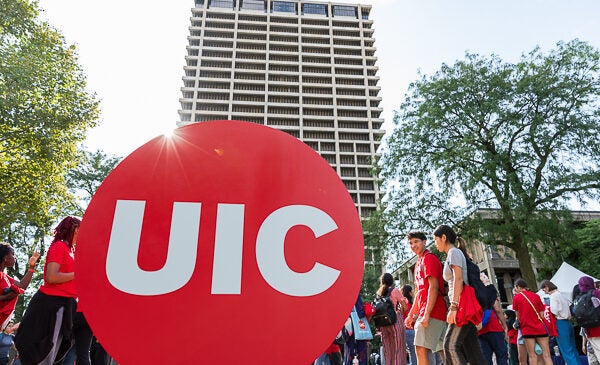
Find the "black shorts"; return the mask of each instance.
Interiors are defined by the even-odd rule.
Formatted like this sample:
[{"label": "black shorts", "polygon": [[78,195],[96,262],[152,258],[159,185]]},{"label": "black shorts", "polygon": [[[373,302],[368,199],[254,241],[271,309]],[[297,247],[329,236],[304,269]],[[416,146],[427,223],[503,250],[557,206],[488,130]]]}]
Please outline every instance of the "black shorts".
[{"label": "black shorts", "polygon": [[547,334],[542,334],[538,335],[524,335],[521,337],[526,338],[540,338],[549,337],[549,335]]}]

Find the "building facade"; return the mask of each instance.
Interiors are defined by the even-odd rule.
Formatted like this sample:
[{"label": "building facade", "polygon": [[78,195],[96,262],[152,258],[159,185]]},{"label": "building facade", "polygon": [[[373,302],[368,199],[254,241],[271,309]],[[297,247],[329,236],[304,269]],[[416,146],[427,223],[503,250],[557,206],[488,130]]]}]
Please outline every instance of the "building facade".
[{"label": "building facade", "polygon": [[378,81],[374,41],[373,21],[369,19],[371,6],[329,3],[313,1],[231,0],[196,0],[192,13],[183,81],[179,126],[213,120],[239,120],[261,124],[281,130],[301,140],[320,154],[338,173],[353,199],[361,216],[367,216],[376,209],[381,193],[372,171],[378,148],[383,135]]}]

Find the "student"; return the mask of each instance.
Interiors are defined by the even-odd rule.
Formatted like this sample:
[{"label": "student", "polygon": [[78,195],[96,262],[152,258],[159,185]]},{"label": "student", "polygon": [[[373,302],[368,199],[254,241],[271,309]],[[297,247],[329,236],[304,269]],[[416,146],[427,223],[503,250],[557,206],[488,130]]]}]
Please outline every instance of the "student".
[{"label": "student", "polygon": [[542,351],[542,357],[544,365],[553,365],[549,349],[549,336],[542,321],[545,309],[545,306],[538,295],[528,290],[527,283],[522,279],[517,279],[514,284],[517,294],[514,295],[513,302],[513,308],[516,313],[522,335],[524,339],[530,365],[538,363],[538,356],[535,351],[536,342]]},{"label": "student", "polygon": [[[410,365],[417,365],[417,359],[415,351],[414,340],[415,335],[414,328],[410,327],[406,327],[405,334],[406,332],[406,344],[409,355]],[[406,313],[409,313],[412,307],[414,302],[413,295],[413,288],[409,285],[405,285],[401,287],[401,291],[404,296],[408,301]]]},{"label": "student", "polygon": [[415,347],[418,365],[436,365],[435,353],[441,351],[444,336],[446,329],[446,317],[447,309],[446,304],[440,292],[443,287],[442,266],[440,260],[426,249],[426,236],[423,232],[415,231],[407,234],[407,239],[412,251],[419,257],[414,271],[416,294],[415,302],[405,320],[406,327],[415,327]]},{"label": "student", "polygon": [[556,316],[556,324],[558,335],[556,338],[560,352],[566,364],[567,365],[581,365],[579,354],[576,347],[574,331],[573,327],[570,322],[571,315],[570,308],[570,301],[562,295],[555,284],[548,280],[543,280],[540,285],[541,290],[550,296],[550,312]]},{"label": "student", "polygon": [[386,365],[406,365],[406,350],[405,337],[406,337],[404,321],[404,312],[398,308],[406,307],[407,300],[398,289],[394,287],[394,281],[393,276],[389,273],[384,273],[380,278],[380,286],[377,292],[378,297],[390,297],[396,311],[397,319],[395,324],[388,326],[384,326],[380,328],[382,343],[384,351],[384,356]]},{"label": "student", "polygon": [[494,302],[489,322],[478,331],[478,337],[482,352],[486,360],[488,365],[493,365],[493,353],[495,356],[497,364],[508,364],[508,345],[509,343],[508,328],[505,317],[500,304],[499,299]]},{"label": "student", "polygon": [[31,300],[19,327],[15,340],[20,359],[23,365],[50,365],[69,349],[70,343],[63,342],[62,338],[70,336],[73,324],[72,319],[76,306],[76,296],[74,281],[74,254],[80,223],[79,219],[69,215],[61,221],[55,229],[52,243],[47,253],[44,271],[44,282],[38,291]]},{"label": "student", "polygon": [[444,339],[444,365],[463,365],[467,363],[474,364],[485,364],[486,362],[483,356],[477,335],[477,329],[475,324],[469,322],[459,327],[456,323],[456,316],[464,285],[468,285],[466,253],[465,241],[458,237],[451,227],[444,225],[439,225],[433,233],[437,249],[447,254],[447,258],[444,264],[443,273],[444,279],[448,282],[449,290],[448,296],[451,304],[447,317],[448,327]]},{"label": "student", "polygon": [[[592,296],[600,300],[600,290],[595,287],[594,281],[591,277],[587,276],[583,276],[578,280],[577,293],[576,293],[574,289],[573,296],[573,301],[579,293],[585,293],[592,290]],[[588,343],[591,345],[596,355],[596,357],[600,356],[600,326],[590,328],[586,328],[585,331]]]},{"label": "student", "polygon": [[28,287],[35,272],[35,267],[40,256],[39,252],[34,252],[28,262],[29,268],[21,280],[16,279],[6,274],[6,269],[14,267],[16,260],[14,249],[10,244],[4,242],[0,242],[0,331],[4,329],[11,319],[13,313],[18,299],[18,295],[22,293]]}]

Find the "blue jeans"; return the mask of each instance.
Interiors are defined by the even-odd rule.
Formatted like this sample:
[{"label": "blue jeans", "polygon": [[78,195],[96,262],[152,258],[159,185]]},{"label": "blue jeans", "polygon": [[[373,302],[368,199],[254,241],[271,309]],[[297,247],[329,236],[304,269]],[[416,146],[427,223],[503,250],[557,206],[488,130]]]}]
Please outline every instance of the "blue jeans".
[{"label": "blue jeans", "polygon": [[479,337],[479,341],[483,355],[488,365],[493,365],[492,355],[495,354],[496,356],[496,363],[499,365],[504,365],[508,364],[508,346],[505,341],[503,332],[488,332],[477,336]]},{"label": "blue jeans", "polygon": [[409,353],[410,365],[415,365],[417,364],[417,360],[414,343],[415,331],[410,329],[406,329],[405,333],[406,335],[406,346]]},{"label": "blue jeans", "polygon": [[576,347],[573,328],[569,321],[565,319],[558,319],[556,322],[558,334],[559,335],[556,339],[562,356],[564,360],[566,365],[582,365],[579,357],[578,351]]},{"label": "blue jeans", "polygon": [[330,365],[330,363],[328,355],[325,353],[324,353],[315,361],[315,365]]}]

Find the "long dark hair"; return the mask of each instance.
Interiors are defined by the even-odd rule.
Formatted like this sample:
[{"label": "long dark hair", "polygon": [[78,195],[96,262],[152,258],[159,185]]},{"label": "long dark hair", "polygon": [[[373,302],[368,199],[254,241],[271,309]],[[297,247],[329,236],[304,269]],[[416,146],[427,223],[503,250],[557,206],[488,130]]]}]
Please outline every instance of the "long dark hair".
[{"label": "long dark hair", "polygon": [[0,262],[1,264],[4,260],[5,256],[14,251],[13,247],[9,244],[5,242],[0,242]]},{"label": "long dark hair", "polygon": [[384,273],[380,278],[380,284],[381,284],[377,292],[377,295],[382,296],[387,296],[389,291],[393,286],[394,285],[394,281],[393,276],[389,273]]},{"label": "long dark hair", "polygon": [[457,248],[461,250],[465,257],[469,257],[466,251],[466,241],[461,237],[459,237],[451,227],[447,225],[440,225],[434,230],[433,235],[436,237],[442,237],[442,235],[445,235],[448,242],[452,244]]},{"label": "long dark hair", "polygon": [[410,294],[413,289],[410,285],[404,285],[401,287],[401,291],[404,297],[406,297],[410,304],[413,304],[413,296]]},{"label": "long dark hair", "polygon": [[506,311],[505,309],[505,313],[507,317],[506,322],[508,329],[513,329],[513,326],[516,320],[516,313],[512,310],[507,309]]},{"label": "long dark hair", "polygon": [[81,221],[80,219],[74,216],[67,216],[58,224],[54,230],[54,237],[52,243],[59,241],[65,241],[72,249],[73,243],[73,238],[76,230],[79,228]]}]

